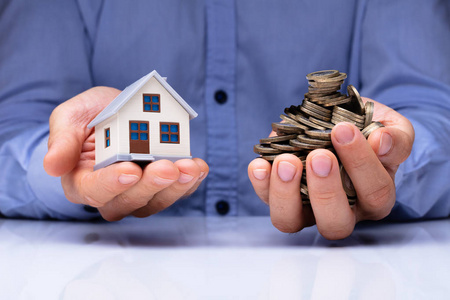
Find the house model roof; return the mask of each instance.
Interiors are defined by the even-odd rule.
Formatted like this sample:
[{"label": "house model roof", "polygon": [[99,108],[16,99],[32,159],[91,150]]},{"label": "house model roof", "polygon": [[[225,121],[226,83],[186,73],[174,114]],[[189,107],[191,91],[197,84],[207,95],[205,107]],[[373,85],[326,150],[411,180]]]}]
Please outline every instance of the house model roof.
[{"label": "house model roof", "polygon": [[131,97],[135,95],[143,85],[147,83],[150,79],[154,77],[173,97],[188,113],[190,119],[194,119],[198,115],[174,89],[169,85],[165,79],[158,74],[156,70],[154,70],[143,77],[127,87],[102,111],[89,123],[87,127],[91,128],[110,117],[117,113],[128,101]]}]

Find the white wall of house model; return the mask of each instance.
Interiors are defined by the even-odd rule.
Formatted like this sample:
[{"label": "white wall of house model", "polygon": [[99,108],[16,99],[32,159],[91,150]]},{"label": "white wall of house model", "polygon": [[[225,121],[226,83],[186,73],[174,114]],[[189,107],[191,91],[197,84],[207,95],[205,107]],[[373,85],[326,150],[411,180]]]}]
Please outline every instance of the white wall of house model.
[{"label": "white wall of house model", "polygon": [[173,161],[183,158],[191,158],[190,147],[190,138],[189,121],[198,115],[167,82],[165,78],[161,77],[155,70],[124,89],[88,126],[89,129],[95,126],[95,170],[119,161],[151,161],[159,159],[168,159]]}]

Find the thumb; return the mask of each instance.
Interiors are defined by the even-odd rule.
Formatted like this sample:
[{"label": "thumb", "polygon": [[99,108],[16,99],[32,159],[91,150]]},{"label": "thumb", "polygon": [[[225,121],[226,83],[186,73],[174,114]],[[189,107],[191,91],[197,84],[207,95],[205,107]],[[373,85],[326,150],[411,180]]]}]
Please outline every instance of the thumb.
[{"label": "thumb", "polygon": [[112,88],[102,87],[96,87],[78,95],[55,108],[50,117],[49,123],[50,131],[48,145],[48,151],[44,159],[44,168],[49,175],[54,176],[61,176],[71,171],[78,163],[83,146],[86,140],[93,131],[86,127],[92,119],[120,93],[120,91]]}]

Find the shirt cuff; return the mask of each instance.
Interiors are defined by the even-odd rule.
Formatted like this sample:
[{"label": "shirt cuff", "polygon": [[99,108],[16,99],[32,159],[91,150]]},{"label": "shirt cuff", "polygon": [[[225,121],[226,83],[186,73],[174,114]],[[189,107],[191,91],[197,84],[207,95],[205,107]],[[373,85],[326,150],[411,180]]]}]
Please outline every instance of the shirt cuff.
[{"label": "shirt cuff", "polygon": [[57,219],[66,220],[76,219],[79,220],[87,220],[100,217],[100,215],[96,210],[86,209],[84,205],[76,204],[72,203],[66,199],[61,183],[61,177],[53,177],[47,174],[44,169],[43,164],[44,157],[48,150],[47,144],[48,138],[42,138],[38,145],[36,147],[30,158],[27,177],[29,184],[37,199],[41,204],[47,208],[49,217]]}]

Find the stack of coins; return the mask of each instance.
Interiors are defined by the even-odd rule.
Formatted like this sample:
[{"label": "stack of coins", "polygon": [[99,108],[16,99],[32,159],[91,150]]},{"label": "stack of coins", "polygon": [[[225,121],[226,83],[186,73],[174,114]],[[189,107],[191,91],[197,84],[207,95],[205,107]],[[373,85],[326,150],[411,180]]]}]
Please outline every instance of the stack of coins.
[{"label": "stack of coins", "polygon": [[[301,105],[285,108],[284,113],[280,115],[282,122],[272,123],[272,129],[276,132],[277,136],[260,139],[260,144],[254,145],[254,151],[269,162],[273,162],[277,155],[288,153],[298,156],[304,165],[308,154],[315,149],[323,148],[335,152],[331,140],[331,129],[340,122],[348,122],[354,124],[366,138],[375,130],[384,126],[379,122],[372,122],[374,106],[373,102],[368,101],[364,104],[356,88],[350,84],[347,88],[347,94],[341,94],[339,91],[347,75],[336,70],[325,70],[311,73],[306,76],[309,84],[308,91],[305,95]],[[341,178],[344,190],[347,195],[350,205],[354,205],[357,195],[352,182],[339,160]],[[303,172],[300,189],[303,204],[310,204],[305,172]]]}]

